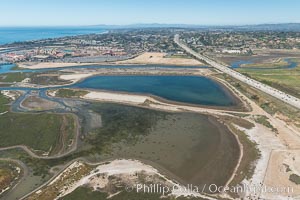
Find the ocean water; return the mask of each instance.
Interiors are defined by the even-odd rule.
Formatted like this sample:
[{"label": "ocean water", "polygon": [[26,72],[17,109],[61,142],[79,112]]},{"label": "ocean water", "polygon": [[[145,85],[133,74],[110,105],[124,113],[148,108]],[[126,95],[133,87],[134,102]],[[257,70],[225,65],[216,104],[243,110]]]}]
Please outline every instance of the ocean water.
[{"label": "ocean water", "polygon": [[205,77],[193,76],[94,76],[76,84],[72,87],[81,88],[98,89],[102,90],[117,91],[133,93],[137,93],[154,95],[168,100],[186,103],[195,104],[214,106],[232,106],[236,104],[233,98],[226,88],[224,88],[219,84],[213,80]]},{"label": "ocean water", "polygon": [[51,38],[55,38],[67,36],[73,36],[86,34],[97,33],[101,33],[105,32],[105,30],[98,27],[92,27],[86,26],[88,27],[0,27],[0,45],[3,44],[11,43],[15,42],[26,41],[44,39]]}]

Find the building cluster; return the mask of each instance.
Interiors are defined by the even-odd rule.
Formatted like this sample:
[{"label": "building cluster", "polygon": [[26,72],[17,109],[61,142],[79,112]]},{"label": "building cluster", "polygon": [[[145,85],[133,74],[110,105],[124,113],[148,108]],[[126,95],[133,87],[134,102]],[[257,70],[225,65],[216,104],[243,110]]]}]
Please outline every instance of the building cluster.
[{"label": "building cluster", "polygon": [[7,62],[12,62],[12,63],[25,61],[29,61],[34,62],[34,61],[45,62],[49,61],[62,60],[70,58],[78,58],[83,57],[81,58],[100,56],[125,56],[128,54],[122,48],[118,48],[106,46],[75,46],[70,45],[66,46],[55,47],[47,46],[43,47],[43,46],[29,48],[24,50],[14,51],[2,54],[0,54],[0,60]]},{"label": "building cluster", "polygon": [[237,32],[231,31],[190,31],[183,34],[183,39],[184,37],[186,43],[191,46],[196,50],[200,52],[227,54],[251,55],[253,49],[300,49],[300,33],[296,32],[276,32],[260,31],[256,32],[246,31],[241,31]]},{"label": "building cluster", "polygon": [[104,34],[93,34],[77,36],[72,36],[60,38],[15,43],[4,46],[5,48],[14,50],[0,55],[0,60],[8,62],[35,61],[46,62],[54,61],[71,62],[86,62],[109,61],[133,57],[144,52],[154,52],[177,53],[181,51],[173,41],[173,34],[168,30],[120,30]]},{"label": "building cluster", "polygon": [[218,50],[217,48],[215,51],[216,53],[231,54],[237,54],[244,55],[251,54],[251,49],[249,48],[234,48],[226,49],[228,48],[223,48]]},{"label": "building cluster", "polygon": [[300,49],[300,32],[243,31],[237,31],[215,30],[211,31],[195,29],[187,30],[183,31],[180,29],[152,28],[154,29],[145,29],[117,30],[102,34],[91,34],[33,41],[21,42],[0,46],[2,48],[8,49],[8,51],[0,54],[0,61],[9,62],[34,61],[48,62],[48,61],[71,62],[85,62],[112,61],[130,58],[145,52],[160,52],[177,55],[183,53],[181,49],[173,42],[174,34],[179,33],[181,37],[190,47],[199,52],[224,55],[251,55],[253,49]]},{"label": "building cluster", "polygon": [[26,56],[22,54],[12,53],[8,53],[4,54],[1,54],[0,56],[0,60],[6,62],[15,63],[13,62],[18,62],[26,60]]}]

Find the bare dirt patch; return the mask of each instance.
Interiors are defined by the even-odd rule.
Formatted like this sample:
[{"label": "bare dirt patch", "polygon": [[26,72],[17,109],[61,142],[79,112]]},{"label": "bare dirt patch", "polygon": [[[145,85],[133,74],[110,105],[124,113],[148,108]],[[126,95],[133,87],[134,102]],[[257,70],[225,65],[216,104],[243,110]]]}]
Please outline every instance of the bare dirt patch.
[{"label": "bare dirt patch", "polygon": [[[290,180],[291,175],[295,175],[299,176],[300,174],[300,161],[299,157],[300,153],[300,150],[294,150],[278,151],[274,150],[271,155],[268,167],[268,169],[264,183],[266,185],[270,187],[274,187],[289,188],[293,190],[293,191],[288,192],[288,190],[284,191],[279,194],[281,196],[292,196],[294,197],[300,195],[300,185],[298,185]],[[276,195],[277,194],[268,193],[263,195],[266,198],[273,198],[274,200],[274,195]]]},{"label": "bare dirt patch", "polygon": [[26,62],[22,63],[18,63],[18,67],[22,68],[31,69],[39,69],[56,68],[68,67],[75,66],[79,66],[90,65],[90,62],[89,64],[83,63],[62,63],[44,62]]},{"label": "bare dirt patch", "polygon": [[119,64],[153,64],[172,65],[178,65],[195,66],[204,65],[201,62],[194,59],[184,58],[169,58],[165,57],[167,53],[147,52],[135,58],[123,61],[120,61],[116,63]]},{"label": "bare dirt patch", "polygon": [[23,106],[27,108],[33,110],[49,110],[57,107],[59,104],[55,102],[42,99],[36,96],[29,96],[29,97],[25,99],[22,103],[22,107]]}]

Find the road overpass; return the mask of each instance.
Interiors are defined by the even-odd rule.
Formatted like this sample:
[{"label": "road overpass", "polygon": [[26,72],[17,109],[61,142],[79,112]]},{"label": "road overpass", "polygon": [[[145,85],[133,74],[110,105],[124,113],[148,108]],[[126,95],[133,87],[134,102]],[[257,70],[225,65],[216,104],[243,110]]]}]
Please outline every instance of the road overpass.
[{"label": "road overpass", "polygon": [[300,99],[269,86],[260,82],[250,78],[232,69],[228,66],[219,63],[204,55],[200,54],[196,52],[180,41],[180,37],[177,33],[174,38],[175,43],[176,43],[188,53],[194,56],[198,59],[205,62],[215,68],[222,72],[227,74],[236,79],[253,87],[274,97],[286,103],[299,109],[300,109]]}]

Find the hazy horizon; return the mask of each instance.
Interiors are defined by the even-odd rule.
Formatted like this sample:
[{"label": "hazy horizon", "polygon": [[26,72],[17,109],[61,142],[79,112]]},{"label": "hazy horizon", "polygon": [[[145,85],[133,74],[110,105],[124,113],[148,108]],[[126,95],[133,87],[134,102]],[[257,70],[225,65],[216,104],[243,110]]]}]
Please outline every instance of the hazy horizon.
[{"label": "hazy horizon", "polygon": [[243,24],[181,24],[155,23],[143,23],[123,24],[101,24],[81,25],[31,25],[18,25],[4,26],[0,25],[0,28],[29,28],[33,27],[48,28],[60,28],[64,27],[69,28],[75,27],[73,28],[84,27],[102,27],[100,26],[106,27],[104,26],[110,27],[108,26],[115,27],[136,27],[140,26],[140,27],[153,25],[169,27],[176,26],[181,27],[179,26],[194,27],[221,27],[250,26],[271,25],[282,25],[295,24],[300,25],[300,22],[287,22],[279,23],[273,22],[275,23],[263,23]]},{"label": "hazy horizon", "polygon": [[25,1],[19,0],[3,0],[0,4],[1,5],[0,22],[0,27],[19,27],[42,26],[83,26],[106,25],[116,25],[153,24],[176,24],[209,26],[240,25],[275,24],[288,23],[300,23],[300,17],[297,10],[300,6],[300,1],[286,0],[263,0],[243,1],[233,0],[229,1],[215,0],[188,0],[184,1],[174,0],[166,0],[162,1],[156,0],[148,1],[126,0],[112,0],[108,1],[90,0],[85,1],[75,0],[44,0],[46,1],[30,0]]}]

